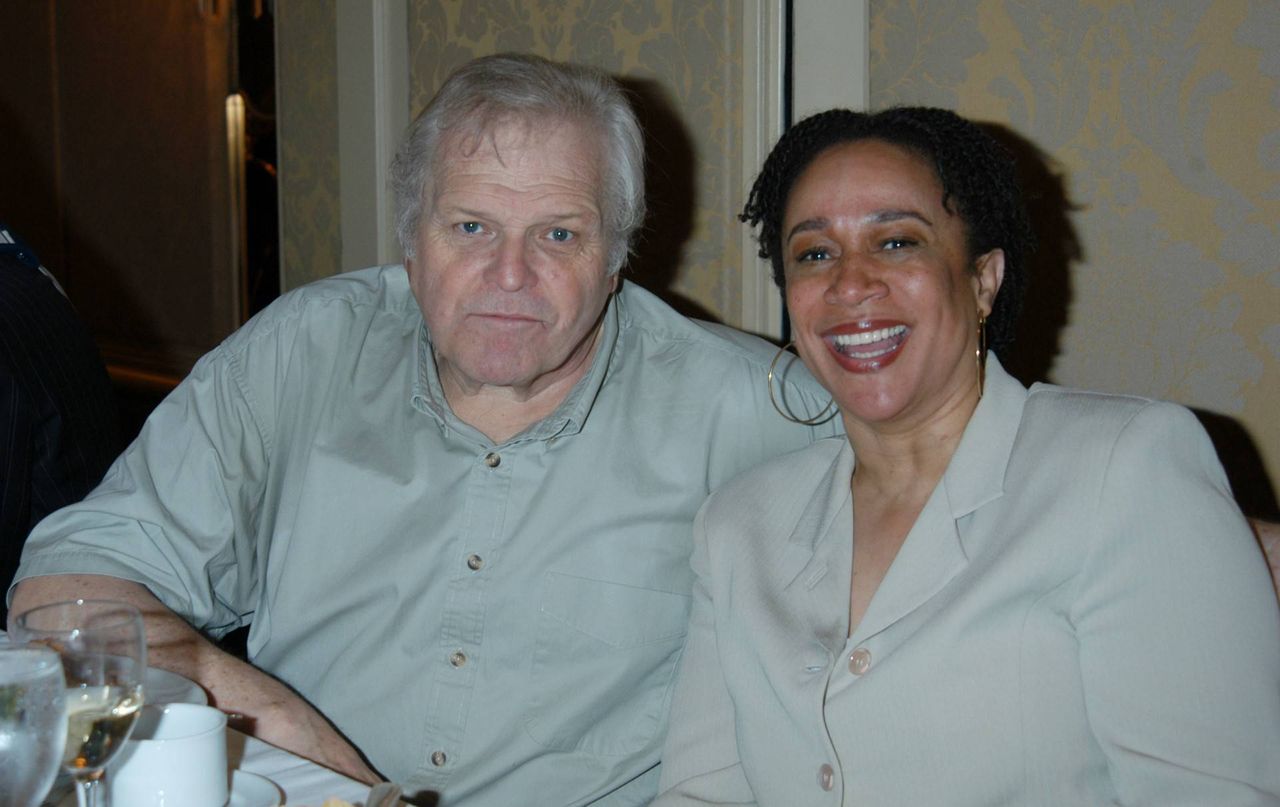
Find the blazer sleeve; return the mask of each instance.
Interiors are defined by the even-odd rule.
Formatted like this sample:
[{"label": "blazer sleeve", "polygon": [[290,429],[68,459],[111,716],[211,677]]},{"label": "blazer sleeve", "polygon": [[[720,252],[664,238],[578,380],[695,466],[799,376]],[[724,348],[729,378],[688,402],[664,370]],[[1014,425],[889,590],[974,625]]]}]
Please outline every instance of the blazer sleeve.
[{"label": "blazer sleeve", "polygon": [[692,805],[756,805],[755,799],[744,775],[738,752],[733,705],[723,678],[717,650],[711,566],[704,505],[695,518],[693,550],[691,564],[695,577],[689,627],[672,703],[668,732],[663,753],[658,797],[653,807],[688,807]]},{"label": "blazer sleeve", "polygon": [[1280,805],[1280,611],[1258,546],[1235,504],[1209,438],[1187,409],[1154,402],[1141,408],[1120,430],[1099,481],[1093,524],[1082,523],[1089,546],[1078,579],[1071,617],[1076,628],[1088,719],[1107,760],[1121,805]]}]

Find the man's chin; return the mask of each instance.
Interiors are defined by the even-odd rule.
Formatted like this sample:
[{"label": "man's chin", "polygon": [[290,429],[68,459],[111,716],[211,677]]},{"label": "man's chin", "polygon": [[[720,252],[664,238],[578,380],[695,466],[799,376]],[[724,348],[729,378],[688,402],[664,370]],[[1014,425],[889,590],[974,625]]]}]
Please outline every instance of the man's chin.
[{"label": "man's chin", "polygon": [[478,392],[486,388],[519,390],[534,387],[545,374],[536,363],[521,358],[511,357],[504,360],[491,353],[480,357],[465,357],[444,367],[438,357],[437,361],[442,377],[466,392]]}]

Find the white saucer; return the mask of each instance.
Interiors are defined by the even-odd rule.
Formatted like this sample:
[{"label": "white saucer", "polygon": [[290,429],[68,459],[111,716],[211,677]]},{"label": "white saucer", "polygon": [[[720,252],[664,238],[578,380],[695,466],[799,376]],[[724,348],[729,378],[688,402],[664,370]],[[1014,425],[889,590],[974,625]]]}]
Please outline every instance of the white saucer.
[{"label": "white saucer", "polygon": [[148,667],[144,676],[144,700],[148,704],[186,703],[200,705],[207,705],[207,695],[201,687],[183,676],[166,670]]},{"label": "white saucer", "polygon": [[231,790],[227,807],[280,807],[281,794],[276,785],[267,778],[241,770],[234,770],[232,774]]},{"label": "white saucer", "polygon": [[[226,807],[281,807],[281,792],[272,781],[259,775],[235,769],[232,773],[231,789]],[[77,801],[74,791],[70,790],[62,794],[57,801],[45,801],[47,807],[76,807]]]}]

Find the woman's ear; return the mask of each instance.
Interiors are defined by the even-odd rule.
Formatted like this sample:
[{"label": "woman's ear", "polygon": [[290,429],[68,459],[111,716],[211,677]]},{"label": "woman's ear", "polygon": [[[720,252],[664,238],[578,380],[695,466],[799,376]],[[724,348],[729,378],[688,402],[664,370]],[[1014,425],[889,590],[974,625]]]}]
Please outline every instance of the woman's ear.
[{"label": "woman's ear", "polygon": [[974,289],[978,310],[984,317],[990,314],[997,294],[1003,279],[1005,257],[1002,249],[997,248],[979,256],[975,263],[975,270],[973,274]]}]

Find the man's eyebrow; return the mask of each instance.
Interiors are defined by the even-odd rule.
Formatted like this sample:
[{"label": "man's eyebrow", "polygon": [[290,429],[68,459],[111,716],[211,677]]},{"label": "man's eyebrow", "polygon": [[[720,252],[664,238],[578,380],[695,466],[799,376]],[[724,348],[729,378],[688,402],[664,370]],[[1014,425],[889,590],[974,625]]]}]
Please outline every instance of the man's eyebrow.
[{"label": "man's eyebrow", "polygon": [[[886,209],[874,211],[863,218],[864,223],[885,223],[908,219],[915,219],[931,227],[933,226],[933,222],[921,213],[910,209]],[[822,216],[800,221],[789,230],[784,241],[788,242],[799,233],[823,229],[830,225],[830,221]]]}]

